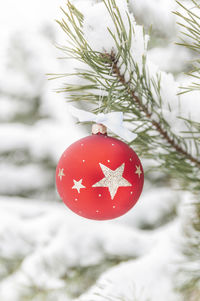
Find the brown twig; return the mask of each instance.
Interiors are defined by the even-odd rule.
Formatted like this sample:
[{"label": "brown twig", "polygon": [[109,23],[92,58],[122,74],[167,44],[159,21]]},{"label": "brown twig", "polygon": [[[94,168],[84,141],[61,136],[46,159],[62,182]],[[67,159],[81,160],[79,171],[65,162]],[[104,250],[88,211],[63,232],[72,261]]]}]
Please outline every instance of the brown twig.
[{"label": "brown twig", "polygon": [[152,124],[160,134],[163,138],[166,141],[179,153],[183,155],[192,162],[200,166],[200,161],[196,158],[194,157],[180,146],[178,145],[174,139],[169,136],[168,132],[164,129],[162,127],[157,121],[152,118],[152,114],[148,109],[142,102],[136,94],[135,96],[135,91],[131,88],[129,84],[125,79],[124,75],[120,73],[120,69],[118,66],[118,62],[114,53],[115,52],[111,52],[111,54],[106,53],[102,55],[109,60],[111,62],[112,70],[113,74],[115,74],[119,81],[125,86],[126,86],[127,90],[131,96],[133,100],[137,105],[144,113],[149,120],[150,118],[150,120]]}]

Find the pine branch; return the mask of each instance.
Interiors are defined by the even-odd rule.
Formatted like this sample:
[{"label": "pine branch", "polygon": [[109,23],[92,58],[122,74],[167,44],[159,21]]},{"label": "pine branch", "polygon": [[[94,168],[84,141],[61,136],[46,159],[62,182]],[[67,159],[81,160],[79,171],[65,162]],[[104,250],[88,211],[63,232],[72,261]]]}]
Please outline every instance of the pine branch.
[{"label": "pine branch", "polygon": [[183,246],[183,252],[184,258],[183,263],[178,273],[179,278],[180,276],[180,281],[179,285],[177,289],[181,291],[184,297],[184,301],[188,301],[189,300],[194,301],[198,301],[200,296],[200,274],[199,270],[200,260],[200,235],[199,237],[200,229],[200,206],[198,202],[194,202],[188,209],[189,215],[188,213],[183,228],[183,232],[185,239]]},{"label": "pine branch", "polygon": [[[190,212],[190,215],[184,226],[184,235],[185,241],[183,247],[183,253],[185,257],[185,261],[180,271],[180,275],[181,283],[178,288],[183,294],[185,301],[198,301],[200,298],[200,277],[199,268],[200,258],[199,254],[200,248],[200,209],[199,203],[195,202],[192,206],[193,212]],[[182,34],[184,38],[180,38],[182,42],[178,44],[183,46],[199,54],[200,52],[200,4],[195,0],[191,0],[190,3],[193,6],[189,9],[183,4],[177,1],[177,2],[182,9],[184,13],[178,12],[174,13],[185,23],[180,22],[178,23],[183,29]],[[183,88],[181,93],[185,93],[200,89],[200,62],[198,57],[193,63],[195,69],[186,74],[194,78],[195,81],[188,86]],[[200,122],[195,122],[188,119],[184,119],[188,126],[188,133],[193,139],[197,155],[200,156],[199,150],[200,132]]]},{"label": "pine branch", "polygon": [[[179,45],[187,48],[193,51],[198,54],[200,53],[200,3],[199,3],[195,0],[190,0],[192,7],[190,8],[178,1],[176,1],[180,8],[182,9],[183,13],[177,11],[173,13],[182,21],[176,23],[181,26],[183,30],[182,29],[181,33],[183,37],[180,38],[181,42],[177,43]],[[191,71],[186,74],[190,76],[191,78],[192,76],[195,80],[200,78],[200,62],[198,56],[192,63],[193,67],[194,65],[194,70]],[[200,85],[199,81],[195,82],[194,82],[187,87],[182,87],[183,92],[179,93],[181,94],[193,91],[194,90],[200,90]]]},{"label": "pine branch", "polygon": [[[135,33],[135,29],[128,13],[126,25],[116,4],[115,0],[103,1],[112,20],[115,28],[115,35],[109,27],[108,30],[113,40],[114,48],[111,53],[105,52],[100,52],[93,50],[85,38],[83,28],[84,16],[68,1],[68,12],[65,12],[68,22],[64,20],[58,22],[67,35],[69,42],[67,46],[59,46],[67,55],[86,64],[84,68],[73,73],[77,78],[84,79],[84,83],[76,85],[65,83],[63,88],[58,92],[65,92],[67,100],[74,101],[84,100],[94,104],[93,112],[123,111],[125,115],[125,119],[130,125],[134,125],[134,132],[138,133],[138,137],[134,142],[134,147],[138,153],[144,157],[154,159],[159,163],[158,168],[171,175],[171,177],[178,179],[184,188],[198,193],[200,189],[200,163],[199,159],[200,147],[200,140],[196,134],[194,134],[196,129],[192,121],[185,121],[188,131],[188,138],[175,134],[171,129],[170,125],[162,113],[163,107],[163,101],[161,95],[161,77],[159,73],[150,76],[145,55],[142,58],[142,66],[137,63],[133,57],[132,48],[133,40]],[[68,78],[70,74],[61,74],[60,76]],[[195,153],[192,154],[192,144],[195,145]],[[100,94],[102,100],[99,106],[99,100]]]},{"label": "pine branch", "polygon": [[109,65],[112,67],[113,73],[118,79],[126,88],[129,94],[131,95],[132,99],[144,113],[149,120],[156,129],[167,143],[170,145],[179,153],[184,157],[185,157],[189,160],[194,163],[198,166],[200,166],[200,161],[196,158],[195,158],[189,153],[176,143],[175,139],[170,137],[168,132],[155,120],[152,118],[152,114],[139,98],[139,97],[135,95],[135,91],[131,89],[130,85],[129,84],[125,79],[124,74],[121,74],[120,68],[118,66],[118,61],[113,51],[111,54],[105,54],[110,60],[111,64]]},{"label": "pine branch", "polygon": [[[186,125],[185,135],[179,135],[174,132],[163,112],[165,108],[161,93],[162,78],[159,72],[153,75],[150,74],[146,60],[145,54],[141,55],[142,60],[142,64],[137,62],[134,58],[133,50],[132,46],[134,41],[135,29],[129,13],[126,14],[126,20],[123,20],[121,13],[114,0],[102,0],[114,25],[114,30],[108,27],[108,31],[113,41],[113,51],[97,51],[93,49],[86,39],[84,32],[84,17],[69,1],[67,5],[68,11],[63,10],[66,20],[58,21],[58,23],[67,35],[68,41],[67,46],[59,46],[66,56],[73,58],[85,64],[83,69],[77,69],[72,73],[61,74],[56,76],[68,79],[69,77],[74,76],[80,80],[81,84],[73,84],[65,82],[63,88],[58,92],[65,92],[66,98],[71,101],[78,101],[82,100],[91,103],[95,113],[111,111],[123,111],[126,121],[130,126],[134,126],[134,132],[138,133],[138,138],[131,144],[138,153],[144,157],[157,160],[157,169],[163,171],[174,179],[178,180],[182,188],[190,191],[199,196],[200,186],[200,123],[177,116]],[[190,49],[196,49],[200,47],[198,39],[200,31],[199,18],[193,11],[185,10],[187,15],[184,21],[189,23],[185,28],[188,32],[187,35],[194,38],[194,43],[190,44]],[[187,298],[194,298],[191,292],[193,287],[198,294],[198,287],[199,279],[197,275],[188,281],[183,289]],[[197,244],[193,244],[192,234],[191,253],[188,258],[193,258],[197,261],[199,256]],[[198,219],[191,225],[195,233],[199,234],[199,225],[200,211],[196,210]],[[197,82],[192,85],[199,87],[199,69],[196,67],[194,75]],[[196,5],[195,0],[191,1]],[[101,96],[101,103],[98,101]],[[169,113],[171,109],[169,104]]]}]

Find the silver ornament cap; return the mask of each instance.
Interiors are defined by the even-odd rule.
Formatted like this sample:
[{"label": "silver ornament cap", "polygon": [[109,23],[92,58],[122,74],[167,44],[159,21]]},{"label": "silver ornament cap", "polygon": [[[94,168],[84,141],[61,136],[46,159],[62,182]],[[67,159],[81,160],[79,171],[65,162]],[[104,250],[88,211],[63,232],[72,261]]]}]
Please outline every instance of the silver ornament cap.
[{"label": "silver ornament cap", "polygon": [[106,135],[107,133],[107,127],[105,125],[96,123],[97,124],[93,124],[92,127],[92,134],[102,134]]}]

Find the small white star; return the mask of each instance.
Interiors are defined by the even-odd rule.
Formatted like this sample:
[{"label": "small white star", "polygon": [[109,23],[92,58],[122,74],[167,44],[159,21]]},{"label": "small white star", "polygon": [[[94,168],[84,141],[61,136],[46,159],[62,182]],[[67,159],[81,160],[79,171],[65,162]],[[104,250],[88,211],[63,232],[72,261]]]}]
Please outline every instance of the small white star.
[{"label": "small white star", "polygon": [[136,169],[135,174],[139,174],[138,175],[140,179],[140,176],[142,173],[140,166],[141,165],[137,166],[136,164]]},{"label": "small white star", "polygon": [[125,165],[124,163],[116,169],[114,170],[113,170],[104,165],[100,163],[99,164],[104,175],[104,178],[99,181],[93,185],[91,186],[94,187],[107,187],[109,190],[111,197],[111,199],[114,199],[115,196],[119,187],[125,187],[132,186],[132,184],[130,183],[122,176],[124,171]]},{"label": "small white star", "polygon": [[65,176],[64,171],[63,173],[64,169],[65,168],[60,169],[59,167],[59,171],[58,176],[60,179],[61,182],[63,176]]},{"label": "small white star", "polygon": [[74,184],[75,185],[71,188],[73,189],[77,189],[78,193],[80,193],[80,189],[83,188],[87,188],[83,185],[82,184],[82,179],[78,180],[80,181],[73,180]]}]

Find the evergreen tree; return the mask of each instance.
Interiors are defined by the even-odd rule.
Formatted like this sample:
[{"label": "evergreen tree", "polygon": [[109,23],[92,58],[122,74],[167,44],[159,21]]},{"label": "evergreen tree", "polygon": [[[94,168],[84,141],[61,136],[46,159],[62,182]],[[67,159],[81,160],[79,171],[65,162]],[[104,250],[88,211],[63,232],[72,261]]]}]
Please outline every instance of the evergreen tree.
[{"label": "evergreen tree", "polygon": [[[184,293],[185,299],[183,300],[190,300],[195,301],[199,300],[200,296],[200,272],[199,268],[200,264],[200,213],[199,192],[198,190],[196,201],[192,205],[190,212],[190,217],[189,215],[184,226],[184,232],[186,236],[186,240],[184,245],[184,249],[185,261],[186,263],[181,271],[180,275],[184,275],[186,277],[182,277],[183,281],[181,289]],[[179,17],[180,22],[179,23],[183,30],[182,32],[181,41],[179,45],[186,47],[198,54],[200,53],[200,3],[194,0],[191,0],[192,8],[185,5],[179,2],[177,2],[182,9],[182,11],[174,13]],[[193,62],[193,69],[187,75],[191,77],[192,81],[188,86],[181,88],[183,89],[182,93],[186,93],[194,91],[199,91],[200,87],[200,71],[199,58],[197,57]],[[190,131],[191,138],[198,143],[200,142],[200,122],[194,122],[191,120],[187,120],[188,125],[191,127],[191,133]]]},{"label": "evergreen tree", "polygon": [[[153,72],[149,68],[146,57],[146,41],[148,36],[144,35],[140,42],[144,44],[143,54],[139,48],[135,55],[134,51],[133,44],[137,39],[136,35],[141,34],[131,18],[131,15],[127,14],[125,21],[122,16],[116,2],[111,1],[103,1],[111,17],[114,27],[114,33],[108,26],[108,31],[113,40],[113,47],[110,52],[106,50],[101,52],[94,50],[85,37],[83,30],[83,26],[84,16],[68,1],[68,6],[69,12],[63,11],[67,20],[58,21],[58,22],[67,35],[71,46],[66,46],[60,47],[67,55],[87,65],[87,68],[82,68],[73,74],[81,79],[85,79],[85,83],[80,85],[72,85],[66,81],[64,88],[59,91],[67,92],[66,97],[73,101],[86,100],[97,106],[93,106],[93,112],[123,111],[125,115],[125,120],[134,128],[134,132],[138,133],[138,138],[134,142],[134,146],[143,157],[152,158],[156,160],[158,169],[163,171],[180,182],[181,187],[198,193],[200,186],[199,136],[198,133],[199,123],[189,119],[184,119],[184,124],[187,129],[184,133],[191,133],[190,137],[182,134],[181,131],[177,134],[171,126],[167,118],[171,114],[173,118],[174,112],[171,112],[173,104],[162,99],[161,86],[166,83],[162,78],[162,72]],[[72,74],[61,74],[60,77],[71,76]],[[99,100],[100,96],[103,99],[99,107]],[[181,115],[176,118],[181,120]]]},{"label": "evergreen tree", "polygon": [[[200,163],[200,121],[190,116],[189,112],[183,113],[182,99],[183,93],[193,90],[199,90],[199,59],[194,62],[194,70],[189,73],[196,81],[186,87],[181,87],[174,90],[175,82],[165,74],[150,64],[147,53],[148,49],[147,45],[148,37],[135,22],[131,14],[127,9],[125,14],[121,4],[114,0],[102,0],[110,18],[104,26],[108,29],[105,39],[99,47],[97,37],[95,37],[95,29],[98,37],[98,31],[94,21],[93,34],[89,33],[87,19],[72,3],[68,1],[66,10],[62,9],[65,17],[58,23],[68,36],[66,45],[58,46],[68,58],[72,58],[81,63],[80,68],[71,73],[61,74],[54,77],[69,78],[73,76],[77,79],[77,84],[71,84],[69,80],[65,82],[60,92],[65,92],[68,100],[81,103],[85,101],[92,105],[88,107],[95,113],[114,111],[122,111],[125,116],[125,120],[130,129],[137,133],[139,137],[131,144],[142,158],[153,159],[153,165],[148,169],[161,171],[175,182],[179,184],[179,188],[192,192],[196,199],[196,204],[193,204],[194,214],[191,213],[189,226],[183,225],[188,237],[186,245],[186,262],[199,262],[199,217]],[[180,24],[184,29],[184,34],[187,39],[180,44],[199,53],[200,18],[198,1],[192,0],[193,8],[189,8],[178,2],[183,9],[185,13],[175,12],[185,22]],[[182,270],[183,287],[185,300],[198,301],[200,296],[199,289],[199,268],[192,270],[190,266],[186,274]],[[174,92],[173,99],[167,99],[170,88]],[[199,113],[199,103],[196,109]]]},{"label": "evergreen tree", "polygon": [[[3,68],[5,68],[5,79],[1,82],[0,91],[0,95],[2,103],[1,120],[0,128],[1,130],[1,139],[7,142],[3,144],[0,150],[1,158],[1,174],[2,178],[0,192],[3,195],[35,198],[43,195],[43,198],[54,196],[54,180],[51,175],[55,167],[50,157],[43,157],[42,154],[34,153],[34,145],[39,143],[41,135],[37,130],[37,123],[46,120],[52,120],[52,117],[42,109],[45,101],[45,96],[44,92],[45,86],[45,81],[41,66],[35,67],[32,63],[33,58],[38,56],[37,51],[26,44],[26,40],[19,32],[17,37],[13,35],[9,41],[7,59]],[[41,36],[41,40],[44,44],[45,37]]]},{"label": "evergreen tree", "polygon": [[[64,60],[55,60],[55,50],[52,41],[60,38],[54,36],[52,18],[55,14],[55,3],[42,3],[38,0],[22,7],[42,15],[28,28],[27,12],[19,30],[14,25],[12,37],[8,45],[2,39],[2,47],[5,51],[6,62],[1,56],[0,93],[0,153],[1,157],[0,182],[0,301],[78,300],[83,301],[199,301],[200,296],[199,249],[200,242],[199,233],[199,178],[200,109],[199,104],[199,2],[190,0],[179,1],[176,14],[170,13],[175,0],[137,0],[70,0],[63,11],[63,19],[58,22],[66,34],[66,45],[58,45]],[[50,201],[57,199],[54,179],[56,163],[63,150],[86,133],[80,133],[84,126],[74,126],[67,112],[68,107],[63,100],[63,95],[78,106],[95,113],[117,111],[123,111],[126,126],[139,135],[130,145],[139,155],[145,167],[145,186],[141,199],[133,209],[119,219],[101,223],[80,218],[67,209],[63,203]],[[64,81],[59,96],[52,92],[52,83],[56,86],[57,82],[47,82],[44,73],[58,69],[67,73],[52,76]],[[183,33],[179,45],[172,45],[180,29]],[[179,18],[179,29],[175,23]],[[90,132],[91,124],[85,128]],[[58,26],[58,33],[63,33]]]}]

